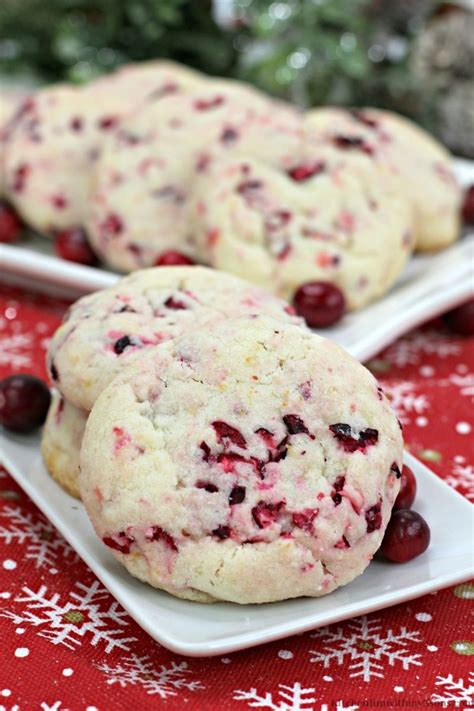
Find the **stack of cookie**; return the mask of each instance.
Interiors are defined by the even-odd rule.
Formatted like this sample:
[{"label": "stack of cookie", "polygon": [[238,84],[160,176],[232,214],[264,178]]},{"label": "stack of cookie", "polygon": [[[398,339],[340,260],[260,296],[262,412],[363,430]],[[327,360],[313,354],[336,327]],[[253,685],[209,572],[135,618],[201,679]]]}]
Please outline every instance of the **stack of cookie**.
[{"label": "stack of cookie", "polygon": [[58,391],[43,434],[43,454],[53,476],[72,493],[80,493],[96,533],[111,552],[135,576],[178,597],[201,602],[224,600],[240,603],[259,603],[303,596],[321,596],[361,575],[379,546],[398,491],[403,446],[400,427],[379,385],[367,370],[336,345],[307,331],[285,303],[236,277],[199,267],[159,268],[137,272],[110,289],[79,300],[54,337],[49,350],[49,368]]},{"label": "stack of cookie", "polygon": [[122,272],[157,265],[171,249],[182,257],[244,277],[290,300],[302,284],[323,281],[341,289],[348,309],[361,308],[383,294],[395,281],[414,249],[431,250],[447,246],[458,237],[461,191],[453,176],[450,156],[436,141],[408,121],[387,112],[368,110],[317,109],[304,114],[242,83],[208,78],[178,65],[158,61],[123,69],[82,88],[58,86],[36,92],[10,124],[4,147],[4,164],[8,197],[26,221],[41,232],[52,234],[64,229],[84,230],[92,247],[106,264]]}]

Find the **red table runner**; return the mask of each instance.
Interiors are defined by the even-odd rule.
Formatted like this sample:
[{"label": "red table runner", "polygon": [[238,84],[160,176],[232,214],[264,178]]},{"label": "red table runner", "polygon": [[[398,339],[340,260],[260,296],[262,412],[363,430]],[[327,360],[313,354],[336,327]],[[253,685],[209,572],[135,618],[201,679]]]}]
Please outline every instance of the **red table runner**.
[{"label": "red table runner", "polygon": [[[0,711],[145,711],[149,709],[239,711],[255,708],[277,711],[354,711],[358,709],[467,708],[474,703],[474,636],[472,624],[474,584],[466,583],[379,612],[220,658],[200,659],[178,657],[155,642],[131,620],[4,469],[0,469],[0,630],[1,634]],[[474,501],[474,473],[472,443],[474,380],[474,338],[454,337],[438,320],[404,336],[368,364],[381,382],[403,424],[407,448],[468,499]],[[0,377],[24,371],[46,378],[44,358],[49,339],[60,322],[66,302],[0,286]]]}]

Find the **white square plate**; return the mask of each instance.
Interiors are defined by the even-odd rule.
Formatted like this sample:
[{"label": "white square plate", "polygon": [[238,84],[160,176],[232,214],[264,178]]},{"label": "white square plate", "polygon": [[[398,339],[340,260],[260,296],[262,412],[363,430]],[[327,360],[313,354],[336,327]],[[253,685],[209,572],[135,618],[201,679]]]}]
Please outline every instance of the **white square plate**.
[{"label": "white square plate", "polygon": [[[473,230],[469,230],[458,243],[436,254],[414,255],[392,289],[374,304],[345,316],[338,325],[321,333],[343,346],[355,357],[362,361],[368,360],[403,333],[467,300],[472,293],[472,265],[474,261],[474,247]],[[75,298],[85,293],[107,287],[115,283],[120,276],[108,270],[77,265],[55,257],[51,240],[34,235],[17,246],[0,245],[0,279],[31,288],[46,288],[50,293]],[[474,162],[457,159],[455,163],[455,171],[461,185],[467,185],[474,182]]]},{"label": "white square plate", "polygon": [[193,656],[214,656],[257,645],[402,602],[467,579],[474,574],[473,533],[473,509],[469,503],[411,455],[406,454],[406,462],[414,471],[418,484],[416,508],[427,520],[433,537],[428,551],[419,558],[402,565],[373,561],[363,575],[347,586],[319,599],[300,599],[262,605],[240,606],[232,603],[200,604],[180,600],[144,584],[129,576],[95,536],[82,504],[65,493],[50,477],[43,466],[39,450],[39,436],[20,436],[5,433],[1,438],[0,459],[16,480],[139,625],[164,646],[177,653]]}]

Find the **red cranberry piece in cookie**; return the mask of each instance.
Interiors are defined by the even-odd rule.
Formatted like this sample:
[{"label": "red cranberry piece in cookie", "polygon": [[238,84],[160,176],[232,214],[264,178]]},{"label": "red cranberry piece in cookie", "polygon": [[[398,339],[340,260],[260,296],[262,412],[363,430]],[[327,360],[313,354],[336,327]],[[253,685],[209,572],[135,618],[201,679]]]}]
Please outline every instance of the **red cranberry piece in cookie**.
[{"label": "red cranberry piece in cookie", "polygon": [[21,223],[17,214],[11,206],[4,201],[0,201],[0,243],[12,243],[18,238],[21,230]]},{"label": "red cranberry piece in cookie", "polygon": [[287,171],[288,176],[295,182],[303,182],[321,173],[325,170],[325,163],[322,161],[317,161],[307,164],[299,165]]},{"label": "red cranberry piece in cookie", "polygon": [[474,183],[465,190],[464,199],[462,207],[462,216],[464,224],[473,225],[474,223]]},{"label": "red cranberry piece in cookie", "polygon": [[217,538],[221,540],[225,540],[225,539],[229,538],[231,532],[229,526],[221,525],[212,531],[212,535]]},{"label": "red cranberry piece in cookie", "polygon": [[380,502],[369,508],[366,512],[365,516],[367,527],[367,534],[372,532],[380,529],[382,524],[382,519],[381,504]]},{"label": "red cranberry piece in cookie", "polygon": [[277,520],[279,512],[285,505],[285,501],[281,501],[276,503],[271,503],[263,501],[259,501],[252,509],[252,517],[259,528],[264,528],[269,526]]},{"label": "red cranberry piece in cookie", "polygon": [[345,298],[341,290],[334,283],[322,282],[308,282],[300,286],[294,295],[293,304],[298,315],[302,316],[306,321],[307,325],[312,328],[324,328],[332,325],[339,321],[345,312],[346,306]]},{"label": "red cranberry piece in cookie", "polygon": [[134,345],[131,340],[127,335],[120,337],[115,343],[114,346],[114,351],[117,355],[121,355],[127,347]]},{"label": "red cranberry piece in cookie", "polygon": [[430,541],[430,530],[428,525],[424,519],[417,513],[411,510],[399,509],[401,510],[394,511],[387,527],[380,550],[387,559],[393,562],[402,563],[409,561],[423,553],[428,548]]},{"label": "red cranberry piece in cookie", "polygon": [[413,471],[408,466],[404,465],[403,466],[401,474],[400,489],[394,504],[393,510],[406,509],[410,509],[415,499],[417,487],[416,480]]},{"label": "red cranberry piece in cookie", "polygon": [[241,503],[245,500],[246,494],[246,487],[242,486],[234,486],[229,496],[229,505],[236,505]]},{"label": "red cranberry piece in cookie", "polygon": [[173,537],[161,527],[156,525],[153,525],[148,528],[145,534],[146,539],[150,541],[160,541],[164,543],[167,547],[176,552],[178,549],[175,542]]},{"label": "red cranberry piece in cookie", "polygon": [[329,429],[332,433],[334,437],[345,451],[352,453],[359,451],[365,452],[369,446],[374,446],[378,441],[378,430],[371,428],[367,428],[359,432],[359,435],[354,436],[354,433],[350,425],[343,423],[337,423],[329,426]]},{"label": "red cranberry piece in cookie", "polygon": [[199,111],[204,111],[216,108],[223,104],[225,100],[223,96],[218,95],[214,97],[209,99],[197,99],[194,103],[194,108]]},{"label": "red cranberry piece in cookie", "polygon": [[89,266],[97,264],[97,257],[88,243],[85,232],[79,228],[71,228],[57,233],[54,244],[55,251],[57,255],[66,260]]},{"label": "red cranberry piece in cookie", "polygon": [[240,448],[245,449],[247,448],[246,440],[240,431],[223,421],[215,421],[211,423],[216,435],[217,441],[225,446],[233,444]]},{"label": "red cranberry piece in cookie", "polygon": [[458,334],[466,336],[474,335],[474,299],[470,301],[444,315],[443,319],[449,329]]},{"label": "red cranberry piece in cookie", "polygon": [[302,419],[298,416],[294,414],[291,414],[283,416],[283,420],[288,431],[288,433],[292,435],[302,433],[309,434],[309,431]]},{"label": "red cranberry piece in cookie", "polygon": [[297,527],[309,533],[313,533],[313,522],[315,518],[319,512],[319,509],[311,509],[309,508],[302,511],[293,513],[292,518],[293,524]]},{"label": "red cranberry piece in cookie", "polygon": [[31,375],[25,374],[9,376],[0,382],[0,425],[11,431],[19,433],[27,433],[31,432],[44,423],[51,401],[51,396],[47,385],[41,380]]},{"label": "red cranberry piece in cookie", "polygon": [[134,538],[125,534],[126,533],[122,531],[117,534],[113,536],[107,536],[102,539],[103,543],[109,547],[123,554],[129,554],[132,543],[134,542]]},{"label": "red cranberry piece in cookie", "polygon": [[195,262],[190,258],[184,254],[177,251],[170,250],[161,254],[157,259],[154,266],[178,266],[195,265]]}]

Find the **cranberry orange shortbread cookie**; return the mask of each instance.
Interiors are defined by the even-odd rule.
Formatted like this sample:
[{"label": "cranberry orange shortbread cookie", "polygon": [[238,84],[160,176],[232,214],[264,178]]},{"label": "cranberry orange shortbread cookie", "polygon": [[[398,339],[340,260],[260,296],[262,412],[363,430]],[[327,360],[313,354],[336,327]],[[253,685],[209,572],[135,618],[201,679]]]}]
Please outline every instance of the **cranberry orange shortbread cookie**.
[{"label": "cranberry orange shortbread cookie", "polygon": [[144,349],[155,347],[191,329],[199,328],[202,323],[247,314],[265,313],[286,322],[301,323],[287,303],[236,277],[202,267],[161,267],[136,272],[109,288],[83,297],[72,306],[64,322],[54,335],[48,351],[48,361],[51,378],[64,397],[77,407],[90,410],[101,391],[126,364],[141,358]]},{"label": "cranberry orange shortbread cookie", "polygon": [[194,91],[148,103],[122,123],[122,128],[104,147],[95,175],[95,186],[88,223],[88,233],[95,251],[110,265],[122,271],[155,265],[162,253],[170,249],[177,250],[190,257],[194,256],[193,226],[188,216],[188,198],[196,178],[208,171],[216,155],[248,153],[274,165],[289,164],[298,148],[302,134],[302,121],[298,114],[289,107],[276,103],[244,84],[213,80]]},{"label": "cranberry orange shortbread cookie", "polygon": [[82,87],[59,85],[38,90],[28,102],[10,130],[5,143],[5,177],[9,198],[26,222],[41,232],[47,233],[66,228],[83,226],[93,169],[99,155],[102,142],[116,129],[121,118],[143,102],[150,95],[159,96],[179,91],[198,84],[197,73],[169,63],[156,62],[123,70]]},{"label": "cranberry orange shortbread cookie", "polygon": [[385,292],[401,272],[412,250],[411,213],[405,201],[396,194],[393,183],[365,157],[355,166],[330,147],[322,147],[317,151],[308,151],[302,160],[285,171],[247,157],[241,159],[229,158],[218,161],[196,182],[191,207],[194,234],[200,256],[213,266],[249,279],[290,300],[301,284],[320,280],[335,283],[343,292],[349,309],[360,308]]},{"label": "cranberry orange shortbread cookie", "polygon": [[67,492],[76,497],[80,496],[78,485],[79,465],[79,454],[88,414],[88,412],[77,408],[56,392],[53,396],[52,401],[42,433],[41,452],[45,463],[48,470],[53,477]]},{"label": "cranberry orange shortbread cookie", "polygon": [[452,159],[448,151],[429,134],[404,117],[386,111],[367,109],[350,111],[338,108],[321,108],[307,113],[305,119],[307,139],[316,146],[329,143],[345,154],[348,160],[355,160],[360,153],[368,156],[376,163],[386,167],[398,181],[398,191],[411,207],[413,214],[413,230],[416,249],[433,250],[445,247],[457,239],[460,233],[460,207],[462,192],[454,176]]},{"label": "cranberry orange shortbread cookie", "polygon": [[88,419],[81,452],[80,490],[96,533],[133,575],[179,597],[200,601],[226,600],[241,603],[259,603],[297,597],[323,595],[361,575],[379,546],[398,492],[403,443],[400,428],[388,402],[371,374],[337,345],[296,326],[264,317],[243,317],[191,332],[149,353],[115,379],[98,398]]}]

